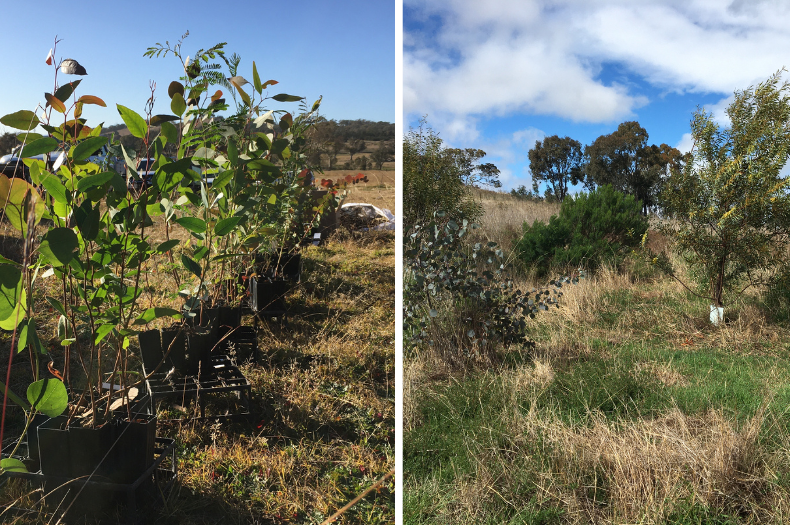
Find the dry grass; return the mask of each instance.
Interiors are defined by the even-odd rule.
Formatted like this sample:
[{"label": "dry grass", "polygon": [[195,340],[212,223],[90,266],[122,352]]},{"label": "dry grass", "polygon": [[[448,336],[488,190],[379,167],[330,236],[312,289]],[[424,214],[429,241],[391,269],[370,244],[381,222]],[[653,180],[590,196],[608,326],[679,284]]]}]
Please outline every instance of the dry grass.
[{"label": "dry grass", "polygon": [[474,189],[474,197],[482,206],[484,210],[484,216],[481,221],[482,229],[481,233],[487,240],[496,242],[505,249],[511,249],[516,240],[520,239],[522,235],[522,226],[525,222],[530,225],[535,221],[547,223],[551,216],[559,213],[560,205],[534,201],[516,197],[506,193],[480,189]]},{"label": "dry grass", "polygon": [[[291,315],[286,326],[273,321],[259,326],[258,343],[264,360],[257,365],[245,365],[241,368],[252,384],[252,421],[164,422],[167,418],[183,416],[178,407],[161,410],[158,435],[176,438],[181,478],[166,506],[145,512],[149,523],[319,523],[394,468],[394,235],[381,233],[362,237],[332,238],[325,246],[305,248],[302,281],[287,297]],[[152,304],[179,307],[174,278],[165,258],[149,261],[144,273],[143,309]],[[339,519],[336,523],[385,523],[394,521],[394,482],[372,493]],[[12,388],[24,392],[30,368],[22,358],[15,360],[13,376],[21,378]],[[48,344],[58,321],[49,316],[38,328]],[[15,252],[14,233],[8,230],[2,247],[5,255]],[[0,360],[8,359],[9,334],[0,336]],[[51,348],[56,368],[63,370],[63,352],[58,345]],[[20,487],[0,491],[3,502],[19,497]],[[221,414],[225,404],[209,405],[208,414]],[[151,237],[164,239],[164,231],[158,224]],[[41,516],[19,523],[44,523]],[[179,275],[182,285],[187,278]]]},{"label": "dry grass", "polygon": [[[537,489],[546,500],[558,503],[567,509],[570,521],[585,523],[661,523],[676,511],[691,504],[756,517],[766,512],[754,503],[762,500],[769,483],[758,441],[759,432],[766,423],[764,410],[760,411],[746,423],[740,426],[716,409],[699,416],[688,416],[676,408],[656,418],[625,422],[612,422],[597,414],[589,426],[573,427],[545,413],[531,413],[514,417],[511,423],[514,435],[524,435],[525,439],[542,440],[552,451],[550,469],[543,469],[538,475]],[[788,507],[779,497],[787,495],[781,492],[772,496],[781,509],[773,508],[786,514]]]}]

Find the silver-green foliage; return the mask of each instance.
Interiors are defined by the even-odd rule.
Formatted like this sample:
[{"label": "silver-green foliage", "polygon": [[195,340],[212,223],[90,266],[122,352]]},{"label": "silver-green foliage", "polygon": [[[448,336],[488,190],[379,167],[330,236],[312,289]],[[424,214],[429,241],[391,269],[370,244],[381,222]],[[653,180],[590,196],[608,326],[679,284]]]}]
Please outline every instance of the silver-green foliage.
[{"label": "silver-green foliage", "polygon": [[[507,276],[505,255],[496,243],[467,243],[468,231],[479,227],[465,219],[454,220],[440,210],[429,223],[415,226],[412,233],[406,237],[404,250],[406,271],[404,294],[404,334],[407,351],[413,353],[422,346],[453,345],[452,351],[470,357],[480,357],[481,353],[494,351],[497,345],[529,344],[527,333],[527,318],[534,318],[539,311],[546,310],[552,305],[559,307],[558,300],[562,293],[559,289],[565,283],[577,282],[569,279],[558,279],[548,284],[553,288],[536,289],[526,293],[517,288],[513,280]],[[455,319],[450,323],[452,334],[442,327],[443,311],[448,303]]]}]

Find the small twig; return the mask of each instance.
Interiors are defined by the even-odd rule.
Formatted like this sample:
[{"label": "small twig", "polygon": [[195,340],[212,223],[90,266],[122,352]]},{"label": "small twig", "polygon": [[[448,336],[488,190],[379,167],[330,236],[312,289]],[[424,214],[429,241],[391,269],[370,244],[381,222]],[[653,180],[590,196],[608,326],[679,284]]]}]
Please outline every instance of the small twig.
[{"label": "small twig", "polygon": [[391,477],[395,474],[395,470],[391,469],[386,475],[381,478],[373,485],[367,489],[344,506],[323,522],[321,525],[327,525],[335,521],[337,518],[348,510]]}]

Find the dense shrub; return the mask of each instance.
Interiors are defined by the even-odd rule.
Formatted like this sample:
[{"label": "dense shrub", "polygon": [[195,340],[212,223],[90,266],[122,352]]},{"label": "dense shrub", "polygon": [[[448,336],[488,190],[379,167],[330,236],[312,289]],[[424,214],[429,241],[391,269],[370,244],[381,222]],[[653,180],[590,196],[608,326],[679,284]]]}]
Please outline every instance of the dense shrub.
[{"label": "dense shrub", "polygon": [[537,275],[545,275],[551,267],[581,266],[593,270],[605,260],[621,262],[624,248],[637,246],[648,227],[648,221],[641,213],[641,203],[631,196],[623,194],[606,185],[586,194],[582,194],[574,198],[565,198],[558,216],[553,216],[547,224],[535,221],[531,227],[524,223],[524,235],[515,248],[521,260],[537,268]]},{"label": "dense shrub", "polygon": [[404,293],[404,340],[407,353],[413,353],[422,349],[431,349],[438,357],[451,366],[462,366],[470,362],[490,363],[496,360],[496,348],[528,343],[526,319],[556,303],[562,281],[550,283],[555,288],[523,292],[515,287],[513,281],[505,275],[505,254],[493,241],[486,244],[466,242],[467,230],[478,227],[462,218],[459,222],[442,212],[437,212],[433,221],[427,224],[414,226],[412,233],[404,238],[406,274]]}]

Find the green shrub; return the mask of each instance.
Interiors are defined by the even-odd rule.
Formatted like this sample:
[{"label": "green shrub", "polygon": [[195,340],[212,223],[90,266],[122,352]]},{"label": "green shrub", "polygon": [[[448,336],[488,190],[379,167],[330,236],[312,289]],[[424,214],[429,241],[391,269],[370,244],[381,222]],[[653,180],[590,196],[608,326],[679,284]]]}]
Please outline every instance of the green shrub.
[{"label": "green shrub", "polygon": [[[457,366],[472,362],[490,363],[496,360],[497,347],[515,344],[527,344],[526,318],[557,303],[558,291],[545,289],[524,292],[516,288],[512,280],[505,275],[505,255],[495,242],[473,244],[466,242],[467,230],[478,227],[463,218],[459,222],[440,211],[431,223],[414,226],[412,234],[406,236],[404,249],[406,270],[404,293],[404,340],[407,352],[413,353],[419,349],[433,349],[446,364]],[[559,289],[562,285],[561,280],[550,283]]]},{"label": "green shrub", "polygon": [[545,275],[551,267],[581,266],[593,270],[606,260],[621,262],[625,249],[637,246],[648,227],[647,218],[641,215],[641,203],[632,196],[623,194],[606,185],[586,194],[582,194],[574,198],[565,198],[558,216],[553,216],[547,224],[535,221],[531,227],[525,223],[523,238],[515,245],[519,258],[527,264],[537,266],[538,275]]},{"label": "green shrub", "polygon": [[482,207],[473,197],[470,188],[464,182],[465,174],[453,150],[445,147],[441,138],[422,119],[417,129],[410,129],[403,141],[403,207],[404,223],[408,226],[429,222],[436,211],[441,210],[458,220],[465,218],[471,221],[478,220],[482,215]]}]

